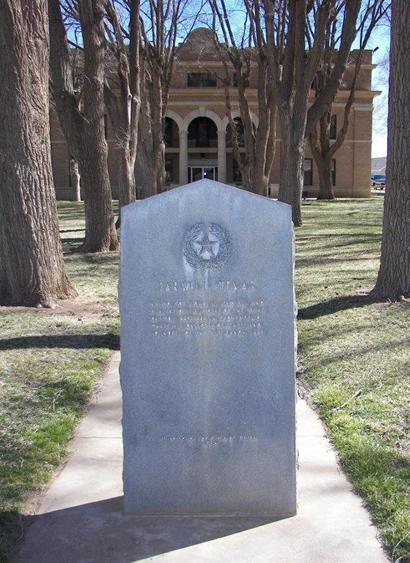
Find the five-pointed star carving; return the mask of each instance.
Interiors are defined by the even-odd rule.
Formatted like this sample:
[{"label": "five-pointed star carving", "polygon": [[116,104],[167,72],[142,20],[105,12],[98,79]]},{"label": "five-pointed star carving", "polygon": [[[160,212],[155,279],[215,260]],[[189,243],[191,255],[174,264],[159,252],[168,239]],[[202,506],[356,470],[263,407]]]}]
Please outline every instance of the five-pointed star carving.
[{"label": "five-pointed star carving", "polygon": [[[202,257],[206,259],[208,259],[216,256],[216,254],[214,248],[216,244],[217,246],[217,241],[211,241],[209,238],[208,232],[205,232],[203,236],[202,240],[197,240],[196,242],[197,244],[200,248],[198,254]],[[203,255],[208,252],[209,258],[207,258]]]}]

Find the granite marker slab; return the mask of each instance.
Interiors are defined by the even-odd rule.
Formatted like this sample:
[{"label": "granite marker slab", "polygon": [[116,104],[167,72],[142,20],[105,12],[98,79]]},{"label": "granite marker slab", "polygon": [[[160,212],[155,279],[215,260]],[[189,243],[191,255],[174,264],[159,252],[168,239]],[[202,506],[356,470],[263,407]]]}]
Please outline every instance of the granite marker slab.
[{"label": "granite marker slab", "polygon": [[209,180],[202,180],[124,207],[122,212],[120,294],[121,326],[121,382],[123,394],[124,482],[124,504],[126,512],[144,515],[257,515],[290,516],[296,513],[295,398],[295,357],[293,263],[293,231],[290,206]]}]

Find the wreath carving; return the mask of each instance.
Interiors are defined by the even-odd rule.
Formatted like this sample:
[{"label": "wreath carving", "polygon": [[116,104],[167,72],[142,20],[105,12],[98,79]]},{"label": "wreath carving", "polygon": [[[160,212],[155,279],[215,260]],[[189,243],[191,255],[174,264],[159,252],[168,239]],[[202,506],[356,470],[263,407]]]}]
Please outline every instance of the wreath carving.
[{"label": "wreath carving", "polygon": [[216,223],[197,223],[190,227],[187,231],[184,238],[183,250],[185,259],[193,268],[198,269],[219,270],[224,263],[229,259],[231,252],[231,241],[227,231],[220,225]]}]

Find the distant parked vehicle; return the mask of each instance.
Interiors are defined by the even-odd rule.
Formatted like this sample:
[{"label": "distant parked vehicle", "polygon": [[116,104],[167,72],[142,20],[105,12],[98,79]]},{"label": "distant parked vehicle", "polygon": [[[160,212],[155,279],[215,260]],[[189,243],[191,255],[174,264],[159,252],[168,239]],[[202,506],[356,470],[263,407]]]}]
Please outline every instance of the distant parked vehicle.
[{"label": "distant parked vehicle", "polygon": [[372,174],[371,177],[371,186],[376,189],[385,189],[386,178],[385,175],[379,174]]}]

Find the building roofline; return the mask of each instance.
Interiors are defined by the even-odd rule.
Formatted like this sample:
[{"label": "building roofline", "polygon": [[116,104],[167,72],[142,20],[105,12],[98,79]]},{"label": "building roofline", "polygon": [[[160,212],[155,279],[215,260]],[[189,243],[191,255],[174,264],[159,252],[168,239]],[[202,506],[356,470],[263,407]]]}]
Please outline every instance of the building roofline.
[{"label": "building roofline", "polygon": [[[210,66],[217,67],[222,67],[227,63],[219,60],[204,60],[198,59],[186,60],[176,58],[176,66],[185,67],[193,67],[198,68]],[[379,65],[372,63],[361,63],[361,69],[366,70],[371,70],[375,69]],[[250,66],[256,68],[258,65],[257,61],[251,61]],[[347,63],[347,68],[355,66],[355,62]]]}]

